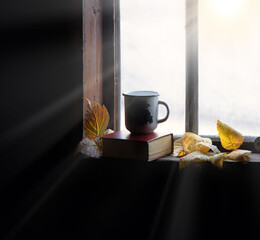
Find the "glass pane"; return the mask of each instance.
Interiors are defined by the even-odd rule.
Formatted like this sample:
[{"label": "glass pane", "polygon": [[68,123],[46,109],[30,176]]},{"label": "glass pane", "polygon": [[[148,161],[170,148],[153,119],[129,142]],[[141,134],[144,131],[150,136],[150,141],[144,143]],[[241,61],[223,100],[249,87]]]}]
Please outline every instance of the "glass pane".
[{"label": "glass pane", "polygon": [[218,119],[223,121],[233,127],[244,135],[260,135],[260,110],[259,106],[260,100],[260,66],[260,17],[259,13],[260,5],[260,0],[200,0],[199,9],[199,77],[200,85],[199,94],[200,98],[199,103],[200,108],[199,113],[200,121],[199,130],[200,134],[217,134],[216,125],[215,121]]},{"label": "glass pane", "polygon": [[[181,0],[121,0],[121,54],[122,86],[122,92],[127,92],[137,90],[152,90],[160,93],[160,100],[167,102],[171,111],[169,119],[164,123],[160,124],[159,129],[169,130],[175,133],[184,133],[185,77],[185,1]],[[124,110],[122,106],[122,130],[124,127]],[[160,118],[164,115],[163,106],[160,112]]]}]

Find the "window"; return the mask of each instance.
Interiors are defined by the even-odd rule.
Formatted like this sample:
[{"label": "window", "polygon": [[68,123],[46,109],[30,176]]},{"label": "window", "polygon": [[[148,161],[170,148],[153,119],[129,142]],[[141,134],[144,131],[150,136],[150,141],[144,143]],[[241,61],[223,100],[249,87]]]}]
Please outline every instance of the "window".
[{"label": "window", "polygon": [[[260,134],[260,112],[257,105],[260,100],[260,86],[258,82],[260,72],[257,65],[260,57],[259,41],[260,35],[260,23],[257,10],[260,6],[259,1],[232,0],[228,1],[216,0],[187,0],[185,9],[185,1],[177,0],[162,0],[159,5],[157,1],[139,0],[133,1],[121,1],[121,12],[122,80],[122,91],[128,91],[142,89],[158,90],[169,105],[172,111],[171,117],[166,126],[176,133],[184,132],[185,66],[185,11],[186,9],[186,72],[187,76],[186,107],[186,129],[195,129],[191,125],[199,120],[199,134],[217,134],[215,122],[218,118],[238,129],[245,135],[253,135]],[[197,87],[200,95],[196,96]],[[198,100],[199,107],[195,106]],[[199,84],[195,83],[199,78]]]},{"label": "window", "polygon": [[[158,2],[157,0],[133,0],[129,1],[120,1],[121,27],[121,76],[122,92],[127,92],[137,90],[152,90],[160,92],[160,99],[166,102],[170,108],[170,116],[168,120],[158,126],[161,129],[170,129],[176,133],[183,133],[185,126],[184,112],[185,106],[185,1],[181,0],[162,0]],[[122,126],[124,126],[124,107],[122,102]],[[159,109],[159,113],[164,116],[165,115],[164,108]]]},{"label": "window", "polygon": [[203,134],[215,134],[215,129],[214,120],[220,119],[237,129],[244,135],[260,135],[260,109],[258,105],[260,101],[260,86],[259,82],[260,76],[260,70],[259,66],[260,58],[260,20],[259,16],[260,2],[257,0],[232,0],[228,1],[218,0],[199,0],[199,121],[199,132]]},{"label": "window", "polygon": [[[170,118],[166,123],[161,124],[159,128],[168,128],[176,134],[182,134],[186,131],[190,131],[197,132],[198,104],[198,96],[197,92],[198,84],[197,49],[196,45],[197,37],[197,1],[191,0],[186,0],[187,4],[182,0],[169,0],[157,1],[142,0],[142,1],[121,2],[121,23],[122,27],[121,31],[122,61],[122,91],[129,91],[134,88],[152,90],[156,90],[161,94],[161,98],[168,103],[171,111]],[[185,81],[188,87],[185,92]],[[187,57],[185,62],[185,49]],[[132,8],[133,12],[128,10]]]},{"label": "window", "polygon": [[[120,81],[116,83],[114,79],[120,79],[120,70],[122,68],[122,92],[139,89],[156,90],[161,94],[161,99],[169,103],[173,118],[161,125],[169,126],[175,133],[182,133],[186,130],[195,132],[199,124],[199,134],[216,134],[215,120],[220,119],[240,130],[245,135],[255,135],[260,133],[259,125],[260,115],[257,105],[259,101],[259,90],[258,78],[260,73],[257,65],[260,57],[258,47],[260,29],[257,11],[260,7],[258,1],[231,0],[227,2],[222,0],[186,0],[186,6],[183,0],[160,1],[148,0],[121,1],[121,50],[122,64],[120,68],[119,53],[120,45],[119,38],[119,1],[108,0],[106,1],[84,1],[90,8],[96,10],[93,17],[97,18],[100,8],[93,8],[92,4],[101,5],[103,21],[103,43],[105,38],[113,39],[111,46],[114,50],[108,55],[113,57],[108,61],[105,55],[107,51],[106,44],[103,44],[103,63],[110,62],[114,68],[110,68],[112,75],[107,78],[107,72],[103,70],[103,77],[99,77],[99,83],[103,79],[103,86],[102,90],[103,102],[106,106],[113,106],[110,114],[114,120],[119,112],[120,107],[118,99],[122,99],[119,89]],[[108,35],[106,26],[108,18],[116,23],[110,30],[112,34]],[[113,90],[107,90],[107,83],[113,86]],[[138,83],[138,87],[132,82],[135,78]],[[186,93],[185,90],[185,77],[186,79]],[[185,48],[186,50],[186,63],[185,60]],[[227,12],[233,10],[232,14]],[[162,84],[163,81],[170,82]]]}]

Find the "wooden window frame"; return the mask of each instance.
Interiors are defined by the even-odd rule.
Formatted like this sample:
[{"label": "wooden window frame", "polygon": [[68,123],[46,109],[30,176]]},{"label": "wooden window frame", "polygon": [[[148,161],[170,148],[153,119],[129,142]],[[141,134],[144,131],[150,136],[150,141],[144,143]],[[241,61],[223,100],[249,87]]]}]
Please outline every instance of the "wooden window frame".
[{"label": "wooden window frame", "polygon": [[[198,51],[199,47],[198,42],[198,8],[199,0],[186,0],[186,90],[185,121],[185,132],[193,132],[198,134],[199,124],[199,85],[198,68],[199,70]],[[255,136],[245,136],[244,141],[241,147],[242,148],[250,150],[254,152],[260,152],[260,147],[259,145],[260,141],[259,137]],[[221,145],[219,136],[213,136],[206,135],[202,136],[211,138],[214,145],[218,146],[219,149],[224,150]]]},{"label": "wooden window frame", "polygon": [[[109,129],[120,130],[120,115],[121,111],[120,106],[121,89],[120,54],[120,9],[119,0],[83,0],[83,93],[84,97],[97,102],[106,106],[110,115]],[[83,119],[85,114],[85,109],[83,112]]]},{"label": "wooden window frame", "polygon": [[[110,113],[110,120],[109,127],[115,130],[120,130],[120,108],[121,86],[120,57],[120,0],[83,0],[83,72],[84,96],[90,99],[105,105]],[[185,130],[198,133],[198,0],[186,0],[186,99],[185,122]]]},{"label": "wooden window frame", "polygon": [[[106,106],[110,114],[109,128],[116,130],[120,130],[121,108],[121,87],[120,54],[120,0],[83,0],[83,92],[84,96]],[[198,4],[199,0],[186,0],[186,94],[185,117],[185,132],[191,132],[198,133],[199,120],[198,115],[199,108],[198,101],[199,94],[198,63]],[[255,152],[260,152],[258,146],[258,151],[254,146],[256,137],[250,136],[246,136],[244,142],[245,147]],[[219,137],[217,136],[207,136],[212,138],[214,144],[221,147]],[[85,109],[83,113],[85,116]]]}]

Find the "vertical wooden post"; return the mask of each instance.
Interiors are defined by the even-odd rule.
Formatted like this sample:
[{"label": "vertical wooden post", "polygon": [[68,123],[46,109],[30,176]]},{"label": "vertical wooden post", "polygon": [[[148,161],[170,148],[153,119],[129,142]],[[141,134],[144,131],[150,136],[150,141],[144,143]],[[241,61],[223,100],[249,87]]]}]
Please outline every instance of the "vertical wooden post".
[{"label": "vertical wooden post", "polygon": [[121,114],[121,100],[120,102],[121,96],[121,65],[120,36],[120,0],[114,0],[114,129],[116,130],[120,130]]},{"label": "vertical wooden post", "polygon": [[109,129],[120,130],[120,109],[121,87],[120,80],[121,82],[120,65],[120,17],[119,0],[83,0],[83,65],[83,82],[84,96],[106,106],[110,115]]},{"label": "vertical wooden post", "polygon": [[83,0],[83,88],[84,96],[92,100],[97,102],[102,103],[102,41],[102,5],[101,0]]},{"label": "vertical wooden post", "polygon": [[120,71],[120,17],[119,0],[105,0],[102,5],[103,13],[102,20],[103,18],[103,103],[107,108],[110,114],[110,120],[109,127],[115,130],[120,130],[120,100],[121,96]]},{"label": "vertical wooden post", "polygon": [[198,133],[198,0],[186,0],[186,103],[185,128],[186,132],[191,132]]}]

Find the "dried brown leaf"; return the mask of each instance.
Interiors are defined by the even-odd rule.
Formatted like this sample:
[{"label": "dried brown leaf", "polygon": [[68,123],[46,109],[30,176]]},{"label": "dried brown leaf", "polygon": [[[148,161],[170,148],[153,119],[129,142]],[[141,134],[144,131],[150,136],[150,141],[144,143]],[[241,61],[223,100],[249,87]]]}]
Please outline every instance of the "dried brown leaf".
[{"label": "dried brown leaf", "polygon": [[101,155],[101,150],[98,145],[97,143],[97,139],[96,141],[85,138],[78,144],[75,154],[75,155],[79,153],[80,153],[86,156],[87,157],[99,158]]},{"label": "dried brown leaf", "polygon": [[202,151],[200,152],[206,153],[210,150],[212,150],[213,153],[218,154],[220,153],[219,149],[214,145],[210,144],[206,142],[200,142],[196,144],[196,150],[198,151]]},{"label": "dried brown leaf", "polygon": [[95,102],[88,99],[86,99],[86,103],[85,104],[86,108],[85,111],[84,130],[85,133],[87,138],[91,139],[95,139],[102,136],[107,128],[109,121],[109,115],[107,110],[105,106],[101,106],[101,105]]},{"label": "dried brown leaf", "polygon": [[249,156],[252,152],[251,151],[238,149],[239,150],[232,151],[231,153],[227,154],[228,159],[235,161],[248,162],[249,160]]},{"label": "dried brown leaf", "polygon": [[212,143],[211,139],[207,138],[203,138],[196,134],[190,132],[186,132],[183,136],[182,139],[182,146],[186,155],[192,152],[199,151],[206,153],[211,149]]},{"label": "dried brown leaf", "polygon": [[190,153],[187,155],[181,158],[180,157],[179,164],[179,168],[181,169],[188,166],[189,165],[194,162],[204,162],[209,160],[207,159],[211,158],[206,154],[203,153],[199,151],[195,151],[195,152]]},{"label": "dried brown leaf", "polygon": [[210,162],[215,166],[219,168],[222,168],[223,166],[223,161],[227,158],[224,153],[220,153],[216,154],[210,157],[208,160]]},{"label": "dried brown leaf", "polygon": [[180,139],[176,139],[174,142],[174,148],[173,155],[176,156],[183,156],[184,154],[183,148],[182,145],[182,138],[178,138]]}]

